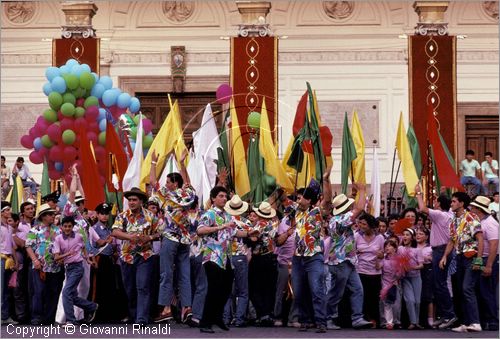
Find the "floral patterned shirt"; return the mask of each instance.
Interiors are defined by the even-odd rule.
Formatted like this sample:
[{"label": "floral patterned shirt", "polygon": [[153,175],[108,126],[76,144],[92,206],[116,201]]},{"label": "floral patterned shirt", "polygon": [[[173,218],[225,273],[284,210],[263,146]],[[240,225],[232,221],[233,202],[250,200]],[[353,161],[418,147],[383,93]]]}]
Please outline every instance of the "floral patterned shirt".
[{"label": "floral patterned shirt", "polygon": [[354,233],[352,229],[353,222],[352,218],[354,213],[349,212],[331,217],[328,226],[329,234],[332,240],[332,245],[329,252],[328,265],[337,265],[347,260],[351,262],[353,265],[357,265],[357,259],[355,242]]},{"label": "floral patterned shirt", "polygon": [[[154,233],[159,226],[160,222],[156,216],[148,210],[142,208],[138,216],[132,214],[132,211],[129,209],[121,213],[117,216],[111,229],[119,229],[130,234],[135,234],[150,235]],[[133,264],[136,255],[142,256],[146,260],[154,254],[152,247],[152,242],[148,242],[144,243],[136,241],[122,240],[121,245],[121,252],[120,256],[123,261],[129,264]]]},{"label": "floral patterned shirt", "polygon": [[296,220],[296,229],[295,233],[296,247],[294,255],[299,256],[313,256],[320,253],[323,253],[323,244],[320,233],[323,221],[321,211],[319,207],[315,207],[305,211],[300,210],[296,206],[296,212],[295,216]]},{"label": "floral patterned shirt", "polygon": [[278,223],[271,220],[259,220],[253,228],[254,229],[259,231],[260,235],[255,247],[252,251],[253,255],[262,255],[270,253],[274,253],[275,246],[274,239],[278,229]]},{"label": "floral patterned shirt", "polygon": [[470,212],[466,211],[463,215],[459,217],[455,216],[455,217],[450,225],[450,239],[454,242],[457,255],[458,254],[463,254],[468,257],[474,256],[477,254],[478,244],[477,240],[475,238],[475,233],[482,232],[479,218],[474,214]]},{"label": "floral patterned shirt", "polygon": [[[232,256],[243,255],[247,256],[249,249],[243,238],[234,237],[232,241]],[[251,230],[253,226],[249,220],[241,216],[232,216],[232,221],[236,223],[237,230],[246,231],[246,232]]]},{"label": "floral patterned shirt", "polygon": [[61,267],[54,259],[53,251],[55,238],[62,233],[60,228],[54,225],[46,226],[40,223],[38,226],[31,228],[26,237],[25,246],[31,248],[40,262],[42,267],[42,272],[52,273],[56,273],[60,271]]},{"label": "floral patterned shirt", "polygon": [[165,216],[166,222],[162,230],[163,236],[170,240],[184,244],[191,244],[191,239],[189,231],[190,223],[188,209],[192,204],[196,196],[195,191],[190,185],[183,185],[185,187],[174,190],[169,190],[164,186],[160,188],[159,193],[165,201]]},{"label": "floral patterned shirt", "polygon": [[196,257],[201,254],[202,244],[202,239],[197,234],[197,230],[201,216],[202,216],[203,212],[200,208],[195,211],[189,211],[190,229],[191,244],[190,245],[190,256]]},{"label": "floral patterned shirt", "polygon": [[[225,269],[229,258],[231,258],[232,240],[237,231],[237,227],[233,229],[229,228],[224,228],[223,230],[219,230],[218,232],[205,235],[202,239],[203,243],[202,246],[203,264],[210,261],[213,262],[223,269]],[[232,221],[232,216],[215,206],[205,212],[201,218],[198,228],[205,226],[208,227],[216,227]]]},{"label": "floral patterned shirt", "polygon": [[64,206],[62,213],[62,217],[71,216],[74,218],[76,223],[73,229],[74,232],[78,233],[82,236],[87,253],[92,254],[97,252],[97,248],[93,247],[89,238],[88,234],[90,226],[88,223],[79,211],[75,203],[72,203],[68,200]]}]

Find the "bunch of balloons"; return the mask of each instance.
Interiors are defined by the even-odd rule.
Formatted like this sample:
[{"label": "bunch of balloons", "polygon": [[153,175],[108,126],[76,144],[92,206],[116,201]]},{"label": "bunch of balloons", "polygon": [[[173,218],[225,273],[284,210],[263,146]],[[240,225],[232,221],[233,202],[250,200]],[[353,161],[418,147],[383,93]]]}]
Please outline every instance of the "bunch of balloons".
[{"label": "bunch of balloons", "polygon": [[[144,156],[146,156],[152,143],[154,138],[152,131],[153,126],[152,121],[148,119],[143,117],[142,121],[143,129],[142,143]],[[121,115],[126,119],[128,127],[130,130],[128,137],[129,137],[129,142],[132,150],[135,149],[135,145],[137,140],[137,130],[139,122],[139,114],[132,117],[129,115]]]},{"label": "bunch of balloons", "polygon": [[132,114],[138,112],[140,108],[140,103],[138,99],[133,97],[117,88],[113,88],[112,78],[105,76],[100,77],[86,64],[81,64],[73,59],[69,59],[62,67],[47,67],[45,74],[48,81],[43,86],[43,92],[48,98],[49,106],[37,120],[27,134],[22,136],[20,141],[22,146],[29,149],[34,149],[29,156],[30,161],[35,164],[40,164],[47,160],[49,176],[53,180],[58,179],[68,174],[68,168],[76,161],[81,170],[81,163],[78,158],[82,130],[92,143],[103,184],[106,171],[105,162],[106,125],[108,120],[117,121],[122,114],[128,115],[127,110]]}]

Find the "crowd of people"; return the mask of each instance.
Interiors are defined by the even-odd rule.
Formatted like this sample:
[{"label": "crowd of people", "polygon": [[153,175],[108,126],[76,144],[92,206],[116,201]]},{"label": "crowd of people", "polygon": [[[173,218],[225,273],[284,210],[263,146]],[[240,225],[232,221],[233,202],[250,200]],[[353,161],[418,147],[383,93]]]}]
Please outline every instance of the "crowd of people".
[{"label": "crowd of people", "polygon": [[[314,330],[320,333],[345,327],[362,328],[408,329],[437,328],[463,332],[498,331],[498,223],[493,206],[498,213],[498,191],[493,204],[488,196],[478,195],[472,198],[465,192],[438,195],[431,208],[425,205],[420,185],[415,186],[418,209],[406,208],[401,214],[375,218],[367,210],[365,185],[354,184],[355,198],[340,194],[332,196],[329,168],[320,182],[312,180],[310,184],[288,196],[278,189],[267,200],[252,206],[227,189],[227,173],[222,171],[210,193],[210,204],[202,205],[191,184],[182,158],[180,173],[170,173],[164,186],[156,181],[156,154],[153,154],[149,194],[136,187],[123,193],[127,208],[113,216],[111,205],[104,202],[86,211],[84,193],[76,166],[71,169],[72,181],[63,200],[58,191],[45,196],[40,207],[28,200],[21,205],[19,214],[12,213],[9,202],[1,202],[0,244],[2,293],[2,324],[17,323],[41,325],[87,322],[150,324],[175,320],[212,334],[214,325],[225,331],[231,327],[260,326],[290,326],[302,331]],[[24,166],[20,166],[17,174],[22,175]]]}]

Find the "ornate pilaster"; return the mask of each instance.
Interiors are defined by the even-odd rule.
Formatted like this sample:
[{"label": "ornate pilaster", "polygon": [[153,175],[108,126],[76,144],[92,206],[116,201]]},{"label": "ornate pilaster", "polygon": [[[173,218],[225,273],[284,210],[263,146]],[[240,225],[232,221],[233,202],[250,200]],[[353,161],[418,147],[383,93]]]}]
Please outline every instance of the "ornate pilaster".
[{"label": "ornate pilaster", "polygon": [[438,35],[442,36],[448,34],[448,23],[444,21],[444,14],[448,8],[449,2],[447,1],[414,1],[413,7],[420,18],[415,29],[415,33],[418,35]]},{"label": "ornate pilaster", "polygon": [[235,1],[242,18],[242,24],[239,25],[238,31],[238,35],[242,37],[255,37],[259,36],[262,37],[271,35],[271,31],[268,24],[266,22],[266,17],[270,10],[271,6],[271,2],[259,1]]},{"label": "ornate pilaster", "polygon": [[62,3],[62,10],[65,14],[66,20],[66,24],[62,26],[62,38],[91,38],[95,37],[95,30],[92,25],[92,17],[95,15],[98,8],[93,2],[89,1],[75,2],[69,1]]},{"label": "ornate pilaster", "polygon": [[184,84],[186,76],[186,61],[185,63],[186,57],[185,46],[171,46],[171,74],[173,93],[180,93],[184,92]]}]

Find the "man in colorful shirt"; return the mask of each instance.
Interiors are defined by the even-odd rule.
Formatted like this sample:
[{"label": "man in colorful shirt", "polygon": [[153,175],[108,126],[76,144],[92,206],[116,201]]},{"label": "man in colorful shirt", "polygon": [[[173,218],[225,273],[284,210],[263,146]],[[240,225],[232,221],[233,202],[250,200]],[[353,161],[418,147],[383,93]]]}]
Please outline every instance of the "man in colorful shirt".
[{"label": "man in colorful shirt", "polygon": [[112,227],[112,235],[117,238],[123,240],[120,257],[121,261],[122,275],[124,285],[128,299],[129,316],[138,324],[145,324],[149,323],[150,302],[150,289],[152,265],[152,261],[148,260],[153,254],[152,245],[152,241],[158,238],[157,228],[159,223],[158,219],[150,212],[141,206],[147,201],[147,195],[138,188],[132,188],[131,190],[124,193],[124,197],[128,200],[129,208],[118,215]]},{"label": "man in colorful shirt", "polygon": [[61,233],[61,229],[53,224],[55,212],[48,204],[42,204],[37,218],[40,222],[37,226],[32,228],[27,235],[25,244],[28,256],[30,257],[33,264],[31,274],[33,286],[32,305],[32,316],[31,325],[51,324],[54,322],[57,309],[58,298],[61,291],[64,278],[64,272],[54,258],[53,249],[55,237]]},{"label": "man in colorful shirt", "polygon": [[336,196],[332,203],[333,205],[333,217],[329,220],[328,230],[332,243],[329,254],[328,263],[329,274],[331,275],[331,286],[328,292],[327,299],[327,328],[333,330],[341,329],[338,325],[338,306],[344,294],[346,287],[350,292],[351,315],[352,325],[355,328],[361,328],[370,327],[372,323],[364,319],[363,310],[363,304],[364,296],[363,289],[359,275],[356,269],[357,259],[354,233],[353,226],[357,217],[363,212],[365,199],[365,186],[360,184],[354,184],[355,188],[359,193],[358,203],[354,206],[354,199],[348,198],[343,194]]},{"label": "man in colorful shirt", "polygon": [[456,273],[459,291],[458,295],[462,296],[463,320],[463,324],[451,330],[457,332],[466,332],[470,331],[475,332],[482,330],[480,323],[478,305],[475,290],[476,285],[479,280],[483,263],[482,257],[484,244],[480,221],[477,216],[466,209],[469,205],[470,201],[470,197],[464,192],[456,192],[452,194],[451,208],[455,215],[450,227],[450,238],[444,254],[440,262],[440,268],[443,269],[446,265],[448,255],[454,247],[457,254],[456,260],[457,264]]}]

